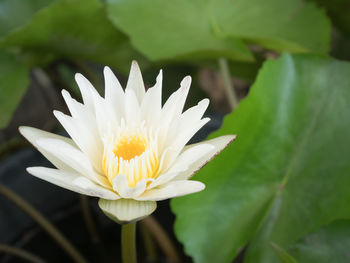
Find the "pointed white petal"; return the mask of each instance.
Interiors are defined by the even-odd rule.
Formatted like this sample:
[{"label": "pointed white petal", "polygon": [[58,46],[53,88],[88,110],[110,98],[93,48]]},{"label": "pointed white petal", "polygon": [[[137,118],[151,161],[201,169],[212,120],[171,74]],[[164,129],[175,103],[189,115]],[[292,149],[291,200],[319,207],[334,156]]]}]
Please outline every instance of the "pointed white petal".
[{"label": "pointed white petal", "polygon": [[104,67],[105,90],[105,99],[107,99],[114,102],[118,102],[121,97],[122,99],[124,92],[120,83],[117,78],[109,67],[105,66],[107,67]]},{"label": "pointed white petal", "polygon": [[93,98],[92,100],[91,94],[93,91],[96,92],[95,88],[93,86],[82,74],[79,73],[75,74],[75,79],[78,85],[83,99],[84,105],[86,105],[92,112],[94,108],[93,103]]},{"label": "pointed white petal", "polygon": [[206,144],[199,144],[192,146],[194,147],[189,147],[180,154],[176,160],[174,164],[166,173],[161,175],[153,182],[149,185],[148,189],[150,189],[169,182],[174,178],[178,176],[181,172],[185,172],[189,170],[193,164],[200,160],[205,156],[212,152],[216,147],[211,144]]},{"label": "pointed white petal", "polygon": [[140,121],[140,106],[136,96],[133,90],[129,89],[130,90],[126,90],[125,95],[125,118],[128,124],[138,124]]},{"label": "pointed white petal", "polygon": [[109,111],[113,111],[116,119],[118,120],[122,118],[124,114],[124,100],[125,95],[123,90],[118,80],[112,71],[109,67],[105,67],[104,69],[105,87],[105,99],[107,102],[107,106],[109,109]]},{"label": "pointed white petal", "polygon": [[98,204],[104,213],[112,220],[118,223],[123,224],[137,221],[142,219],[153,213],[156,208],[156,202],[152,201],[138,201],[131,199],[123,199],[112,201],[108,200],[100,199]]},{"label": "pointed white petal", "polygon": [[83,122],[79,120],[73,118],[58,111],[54,111],[55,116],[77,145],[88,157],[91,162],[96,170],[100,173],[102,173],[101,163],[103,162],[101,160],[103,152],[103,146],[98,132],[95,128],[94,124],[87,122]]},{"label": "pointed white petal", "polygon": [[181,180],[188,179],[192,176],[206,164],[211,160],[225,148],[236,139],[236,135],[227,135],[225,136],[217,137],[217,138],[191,145],[185,147],[186,151],[199,145],[204,144],[209,144],[215,147],[211,150],[207,152],[196,161],[191,164],[187,170],[179,173],[174,179],[175,180]]},{"label": "pointed white petal", "polygon": [[99,136],[98,135],[96,139],[103,138],[112,128],[117,126],[118,121],[117,117],[116,112],[113,105],[100,96],[100,95],[96,93],[92,95],[95,111],[95,120],[92,121],[96,124]]},{"label": "pointed white petal", "polygon": [[180,131],[184,130],[191,126],[195,122],[201,120],[201,119],[209,104],[209,99],[203,99],[195,106],[190,108],[183,113],[180,117],[179,122],[179,126],[176,128]]},{"label": "pointed white petal", "polygon": [[31,143],[57,168],[70,171],[73,170],[70,166],[63,162],[53,154],[39,147],[38,143],[37,145],[37,140],[44,138],[47,138],[60,140],[72,146],[73,147],[75,147],[75,144],[71,139],[51,133],[34,128],[30,127],[22,126],[19,129],[20,133]]},{"label": "pointed white petal", "polygon": [[189,90],[191,81],[191,77],[187,76],[183,80],[179,89],[172,94],[168,99],[164,105],[161,111],[161,115],[159,119],[159,127],[161,128],[159,134],[159,143],[161,149],[166,148],[169,142],[173,141],[176,136],[176,132],[170,128],[176,126],[183,109]]},{"label": "pointed white petal", "polygon": [[134,91],[134,92],[139,103],[141,104],[142,101],[144,96],[145,92],[144,82],[143,81],[141,72],[139,67],[136,61],[133,61],[131,67],[127,84],[126,89],[127,90],[129,89]]},{"label": "pointed white petal", "polygon": [[145,201],[158,201],[189,194],[201,191],[205,188],[204,184],[198,181],[184,180],[180,180],[178,181],[173,181],[158,188],[154,188],[147,191],[136,199],[136,200]]},{"label": "pointed white petal", "polygon": [[129,187],[128,182],[126,176],[122,174],[119,174],[114,178],[113,183],[113,190],[117,192],[122,198],[135,198],[140,195],[144,192],[146,188],[146,184],[148,181],[152,181],[152,179],[143,179],[137,183],[135,187]]},{"label": "pointed white petal", "polygon": [[176,138],[173,140],[169,140],[171,145],[170,147],[174,149],[174,153],[171,157],[171,159],[168,159],[166,164],[164,165],[164,169],[168,169],[171,165],[172,166],[178,155],[183,149],[184,147],[188,142],[198,131],[200,129],[208,122],[211,120],[209,118],[205,118],[191,124],[188,128],[178,133]]},{"label": "pointed white petal", "polygon": [[190,87],[191,81],[191,77],[187,75],[182,81],[180,85],[180,88],[169,97],[164,106],[162,110],[162,117],[166,119],[170,118],[171,120],[178,115],[182,113],[185,103]]},{"label": "pointed white petal", "polygon": [[93,116],[93,114],[89,108],[83,104],[82,104],[78,102],[74,99],[71,96],[68,91],[64,90],[61,91],[62,95],[70,112],[73,117],[78,118],[85,119],[92,118]]},{"label": "pointed white petal", "polygon": [[26,169],[29,173],[41,179],[49,182],[59,186],[66,189],[79,193],[111,200],[115,200],[121,198],[111,191],[100,186],[94,183],[86,177],[78,175],[75,173],[50,168],[42,167],[31,167]]},{"label": "pointed white petal", "polygon": [[37,143],[40,149],[42,149],[57,157],[61,161],[65,164],[73,169],[79,174],[86,176],[93,181],[107,188],[112,188],[106,177],[95,172],[91,163],[89,159],[80,150],[73,146],[59,139],[42,138],[37,140]]},{"label": "pointed white petal", "polygon": [[146,120],[149,123],[157,123],[161,111],[162,101],[161,103],[162,97],[162,69],[156,79],[156,84],[152,87],[148,89],[142,101],[141,108],[142,119]]},{"label": "pointed white petal", "polygon": [[203,115],[209,104],[209,99],[204,99],[199,102],[196,106],[192,107],[187,110],[177,118],[172,121],[171,125],[167,134],[167,139],[165,143],[164,147],[172,146],[174,141],[183,138],[183,141],[177,146],[177,155],[182,148],[194,135],[202,126],[204,126],[209,119],[206,118],[202,120],[201,119]]}]

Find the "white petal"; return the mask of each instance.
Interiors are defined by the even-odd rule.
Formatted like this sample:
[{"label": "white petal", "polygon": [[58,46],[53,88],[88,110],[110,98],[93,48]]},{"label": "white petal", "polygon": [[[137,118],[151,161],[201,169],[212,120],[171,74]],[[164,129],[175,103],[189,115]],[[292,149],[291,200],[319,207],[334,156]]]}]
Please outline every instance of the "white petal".
[{"label": "white petal", "polygon": [[104,138],[105,134],[107,133],[117,125],[119,121],[118,121],[115,109],[114,110],[114,105],[102,98],[99,94],[95,93],[96,94],[92,95],[93,100],[95,109],[95,120],[92,120],[92,122],[97,124],[97,128],[99,136],[96,137],[97,141],[100,138]]},{"label": "white petal", "polygon": [[106,177],[99,174],[95,172],[90,161],[80,150],[73,146],[61,140],[57,139],[42,138],[37,140],[37,142],[39,149],[43,149],[48,152],[57,157],[61,161],[76,171],[77,173],[87,177],[97,183],[104,186],[104,187],[111,188],[111,186]]},{"label": "white petal", "polygon": [[74,99],[71,96],[68,91],[64,90],[61,91],[62,95],[70,112],[73,117],[87,120],[90,118],[94,117],[94,116],[90,109],[86,106],[85,105],[78,102]]},{"label": "white petal", "polygon": [[209,118],[205,118],[198,121],[196,122],[191,124],[188,128],[178,134],[176,139],[174,140],[169,140],[171,144],[170,148],[172,148],[174,152],[171,157],[172,158],[168,159],[166,164],[164,164],[164,169],[168,169],[171,165],[172,166],[178,155],[183,149],[184,147],[192,137],[196,134],[198,130],[202,128],[206,123],[210,121],[210,119]]},{"label": "white petal", "polygon": [[108,107],[110,107],[110,110],[114,111],[115,117],[117,120],[121,119],[124,113],[124,92],[118,80],[112,71],[109,67],[105,67],[104,69],[105,87],[105,99],[108,103]]},{"label": "white petal", "polygon": [[143,81],[141,72],[139,67],[136,61],[133,61],[131,67],[128,80],[126,87],[126,90],[131,89],[129,90],[133,90],[139,103],[141,104],[142,101],[144,96],[145,92],[144,82]]},{"label": "white petal", "polygon": [[96,170],[102,174],[102,170],[101,166],[102,162],[101,160],[103,152],[103,146],[98,131],[94,129],[94,123],[87,122],[83,122],[75,119],[58,111],[54,111],[54,114],[61,124],[81,150],[86,154]]},{"label": "white petal", "polygon": [[154,179],[143,179],[137,183],[135,187],[129,187],[128,182],[126,176],[122,174],[119,174],[114,178],[113,183],[113,189],[123,198],[135,198],[140,195],[144,192],[146,188],[146,184],[148,181],[152,181]]},{"label": "white petal", "polygon": [[[165,143],[164,147],[172,146],[173,148],[177,148],[176,155],[183,147],[194,135],[199,129],[206,124],[210,120],[206,118],[202,120],[201,119],[203,115],[209,104],[209,99],[204,99],[199,102],[196,106],[192,107],[187,110],[172,122],[167,135],[167,139]],[[182,142],[175,145],[173,141],[178,140],[183,137]]]},{"label": "white petal", "polygon": [[118,102],[121,97],[123,97],[124,92],[121,85],[118,80],[117,78],[109,67],[105,66],[107,67],[104,67],[105,90],[105,99],[107,99],[116,103]]},{"label": "white petal", "polygon": [[31,143],[57,168],[70,171],[73,171],[73,169],[54,155],[51,153],[39,147],[37,143],[37,140],[43,138],[49,138],[54,139],[61,140],[68,144],[72,145],[73,148],[76,144],[69,138],[68,138],[51,133],[34,128],[30,127],[21,126],[19,129],[20,133]]},{"label": "white petal", "polygon": [[166,147],[167,142],[172,141],[174,138],[168,134],[173,132],[169,129],[174,121],[178,121],[178,119],[182,112],[189,90],[191,82],[191,77],[187,76],[182,80],[180,88],[171,95],[166,102],[163,107],[161,111],[161,115],[159,121],[160,132],[159,135],[159,143],[161,149]]},{"label": "white petal", "polygon": [[100,186],[94,183],[86,177],[78,175],[75,173],[63,171],[56,169],[49,168],[43,167],[31,167],[26,170],[31,174],[39,178],[59,186],[66,189],[79,193],[111,200],[115,200],[121,198],[111,191]]},{"label": "white petal", "polygon": [[162,101],[161,103],[162,97],[162,69],[156,79],[156,84],[152,87],[148,89],[145,95],[141,105],[141,109],[142,119],[146,120],[149,123],[157,123],[161,111]]},{"label": "white petal", "polygon": [[130,124],[138,124],[140,121],[140,106],[135,93],[133,90],[129,89],[130,90],[126,90],[125,95],[125,120]]},{"label": "white petal", "polygon": [[165,119],[169,119],[171,120],[178,115],[182,113],[185,103],[190,87],[191,81],[191,77],[187,75],[182,81],[180,85],[180,88],[170,96],[164,105],[164,106],[162,110],[162,117]]},{"label": "white petal", "polygon": [[96,92],[95,88],[93,86],[82,74],[78,73],[76,74],[75,75],[75,79],[78,85],[83,99],[84,105],[85,105],[91,109],[93,112],[94,107],[93,100],[91,96],[92,92]]},{"label": "white petal", "polygon": [[209,144],[215,147],[210,151],[209,151],[204,155],[196,161],[191,164],[189,168],[189,169],[178,174],[174,180],[181,180],[188,179],[192,176],[206,164],[211,160],[218,154],[226,147],[235,140],[236,136],[237,135],[228,135],[224,136],[218,137],[217,138],[191,145],[185,147],[186,152],[189,149],[196,147],[199,145],[204,144]]},{"label": "white petal", "polygon": [[136,199],[136,200],[145,201],[158,201],[171,198],[185,195],[201,191],[205,188],[204,184],[198,181],[186,180],[181,180],[177,181],[173,181],[158,188],[154,188],[147,191]]},{"label": "white petal", "polygon": [[180,117],[179,122],[178,131],[180,131],[184,130],[189,127],[195,122],[200,120],[203,116],[203,115],[207,108],[209,104],[209,100],[207,99],[203,99],[195,106],[190,108],[183,113]]},{"label": "white petal", "polygon": [[149,185],[148,189],[150,189],[169,182],[169,181],[178,176],[181,172],[185,172],[189,170],[193,164],[205,156],[212,152],[216,148],[211,144],[207,144],[203,143],[199,144],[192,146],[194,147],[189,147],[180,154],[176,160],[173,166],[164,174],[162,174],[153,182]]},{"label": "white petal", "polygon": [[123,199],[112,201],[108,200],[100,199],[98,204],[104,213],[112,220],[118,223],[128,223],[140,220],[144,218],[153,213],[156,208],[156,202],[152,201],[138,201],[131,199]]},{"label": "white petal", "polygon": [[90,97],[92,101],[94,108],[92,109],[83,104],[78,102],[70,96],[70,95],[66,90],[62,90],[62,94],[67,105],[73,118],[77,124],[76,127],[80,127],[80,130],[82,130],[86,133],[92,134],[92,137],[99,138],[98,134],[101,134],[101,130],[106,130],[107,120],[113,120],[114,113],[112,114],[109,113],[110,111],[106,109],[103,103],[103,99],[99,95],[97,92],[92,93]]}]

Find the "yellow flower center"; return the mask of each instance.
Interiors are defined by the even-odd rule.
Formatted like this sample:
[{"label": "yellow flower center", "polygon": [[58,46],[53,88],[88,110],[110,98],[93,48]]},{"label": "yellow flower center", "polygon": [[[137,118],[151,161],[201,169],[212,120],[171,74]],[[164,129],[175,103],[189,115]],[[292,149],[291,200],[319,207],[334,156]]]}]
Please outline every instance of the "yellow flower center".
[{"label": "yellow flower center", "polygon": [[104,153],[102,161],[102,165],[105,175],[113,187],[113,179],[118,175],[121,174],[126,176],[129,187],[135,187],[137,183],[143,179],[148,179],[157,177],[159,173],[159,166],[160,164],[157,152],[157,147],[151,143],[142,133],[131,133],[126,132],[114,137],[113,136],[107,137],[104,143]]},{"label": "yellow flower center", "polygon": [[137,156],[140,156],[146,149],[147,144],[145,139],[143,137],[139,136],[135,135],[137,136],[124,136],[120,139],[119,140],[113,151],[116,157],[121,158],[124,160],[129,160]]}]

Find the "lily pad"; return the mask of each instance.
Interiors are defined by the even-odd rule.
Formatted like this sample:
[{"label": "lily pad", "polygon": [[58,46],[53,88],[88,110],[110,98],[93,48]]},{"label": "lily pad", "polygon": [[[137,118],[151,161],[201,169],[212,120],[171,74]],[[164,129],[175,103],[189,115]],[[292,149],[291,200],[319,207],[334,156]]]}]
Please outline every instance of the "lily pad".
[{"label": "lily pad", "polygon": [[107,18],[103,3],[97,0],[59,0],[42,9],[34,15],[28,24],[12,32],[0,43],[0,47],[15,49],[22,53],[24,53],[30,64],[45,64],[55,59],[82,60],[97,62],[111,66],[127,72],[132,59],[142,60],[142,57],[132,48],[126,35],[116,29],[113,25]]},{"label": "lily pad", "polygon": [[350,64],[332,59],[307,55],[285,55],[276,60],[267,61],[261,70],[247,98],[243,100],[233,114],[226,117],[222,128],[211,137],[227,134],[238,134],[237,140],[204,168],[199,173],[195,179],[206,183],[206,191],[193,195],[172,200],[172,208],[177,217],[175,225],[175,231],[178,238],[185,246],[185,251],[194,258],[196,262],[231,262],[239,252],[247,245],[244,263],[271,263],[280,262],[271,245],[271,241],[286,249],[309,233],[338,218],[350,218],[350,163],[348,159],[350,155],[350,119],[348,114],[350,107]]},{"label": "lily pad", "polygon": [[135,47],[153,60],[168,59],[179,59],[199,57],[204,58],[216,58],[222,56],[235,60],[248,61],[254,59],[244,43],[255,43],[267,48],[280,51],[325,53],[329,50],[330,34],[330,23],[324,12],[311,3],[306,3],[300,0],[267,0],[262,4],[260,0],[210,1],[193,1],[179,0],[173,1],[151,0],[107,0],[107,11],[112,22],[125,33],[129,35]]},{"label": "lily pad", "polygon": [[17,60],[15,56],[4,52],[0,52],[0,113],[0,129],[5,127],[11,119],[12,115],[16,108],[29,84],[29,70],[21,62]]}]

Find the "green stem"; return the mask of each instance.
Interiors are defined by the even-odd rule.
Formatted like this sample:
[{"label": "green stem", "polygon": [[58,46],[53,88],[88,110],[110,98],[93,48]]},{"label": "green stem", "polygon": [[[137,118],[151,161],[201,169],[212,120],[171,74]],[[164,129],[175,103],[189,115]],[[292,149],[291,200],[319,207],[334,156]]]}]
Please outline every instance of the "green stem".
[{"label": "green stem", "polygon": [[136,257],[136,222],[132,223],[122,225],[122,234],[121,232],[122,238],[121,236],[122,245],[121,243],[122,249],[122,262],[125,263],[135,263],[137,262]]},{"label": "green stem", "polygon": [[11,201],[18,207],[21,209],[28,215],[46,231],[69,255],[73,258],[75,262],[80,263],[85,263],[87,262],[84,258],[78,251],[69,241],[69,240],[65,238],[61,232],[56,228],[42,215],[32,206],[14,192],[6,187],[0,183],[0,194],[4,196]]},{"label": "green stem", "polygon": [[227,98],[229,102],[231,109],[232,110],[236,108],[238,104],[238,101],[231,78],[228,64],[227,60],[224,58],[220,58],[219,61],[219,67],[223,78],[225,90],[227,95]]}]

